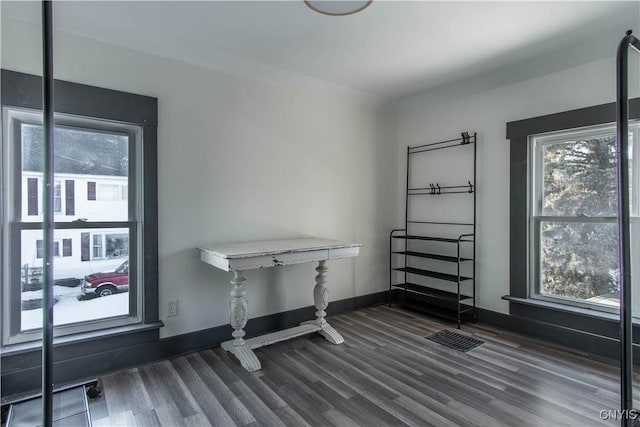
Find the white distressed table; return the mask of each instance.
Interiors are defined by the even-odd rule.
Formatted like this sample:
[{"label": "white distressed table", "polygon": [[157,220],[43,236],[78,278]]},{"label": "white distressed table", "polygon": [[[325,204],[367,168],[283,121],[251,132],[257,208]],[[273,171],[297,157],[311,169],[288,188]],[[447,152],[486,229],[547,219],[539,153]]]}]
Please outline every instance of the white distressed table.
[{"label": "white distressed table", "polygon": [[[221,344],[222,348],[235,355],[245,369],[250,372],[261,369],[261,365],[253,349],[314,332],[318,332],[330,342],[334,344],[341,344],[345,340],[325,319],[328,302],[328,293],[326,276],[328,269],[325,264],[327,260],[354,257],[358,255],[361,244],[316,238],[300,238],[295,239],[213,245],[199,248],[202,261],[225,271],[233,272],[230,308],[230,323],[234,330],[232,334],[234,338]],[[316,319],[302,323],[298,326],[245,340],[244,331],[248,318],[246,293],[244,285],[245,279],[241,273],[247,270],[296,264],[308,262],[318,262],[316,282],[313,292]]]}]

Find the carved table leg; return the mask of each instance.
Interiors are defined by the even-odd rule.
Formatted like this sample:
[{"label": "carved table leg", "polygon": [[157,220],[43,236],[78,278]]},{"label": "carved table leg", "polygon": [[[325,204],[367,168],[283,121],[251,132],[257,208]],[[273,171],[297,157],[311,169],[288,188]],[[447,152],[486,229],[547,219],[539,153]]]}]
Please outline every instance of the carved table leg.
[{"label": "carved table leg", "polygon": [[317,332],[330,342],[334,344],[340,344],[344,342],[344,338],[331,326],[326,322],[326,309],[328,305],[329,294],[328,289],[325,285],[327,281],[327,274],[326,260],[321,260],[316,270],[318,273],[315,278],[316,282],[313,292],[316,311],[316,320],[307,323],[314,323],[323,328]]},{"label": "carved table leg", "polygon": [[230,323],[234,330],[232,334],[233,340],[221,343],[222,348],[234,354],[241,364],[247,371],[252,372],[261,369],[261,365],[253,350],[249,347],[244,339],[245,332],[243,329],[246,325],[248,320],[246,292],[244,286],[245,279],[242,275],[242,271],[234,271],[234,277],[231,281],[233,288],[230,293],[232,298],[230,304]]}]

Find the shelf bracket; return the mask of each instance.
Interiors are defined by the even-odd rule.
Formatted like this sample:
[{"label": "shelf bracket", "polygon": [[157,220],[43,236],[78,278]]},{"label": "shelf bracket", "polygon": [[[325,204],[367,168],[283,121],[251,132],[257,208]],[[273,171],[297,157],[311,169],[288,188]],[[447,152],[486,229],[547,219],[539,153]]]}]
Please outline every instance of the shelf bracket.
[{"label": "shelf bracket", "polygon": [[468,144],[471,142],[471,138],[468,131],[467,133],[466,131],[461,133],[462,139],[461,144],[464,145]]}]

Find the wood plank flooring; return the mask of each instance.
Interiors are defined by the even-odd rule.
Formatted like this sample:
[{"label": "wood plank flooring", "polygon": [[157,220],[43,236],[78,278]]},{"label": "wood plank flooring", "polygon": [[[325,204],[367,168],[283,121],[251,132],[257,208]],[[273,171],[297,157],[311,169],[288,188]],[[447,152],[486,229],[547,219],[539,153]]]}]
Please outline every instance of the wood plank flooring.
[{"label": "wood plank flooring", "polygon": [[89,402],[94,426],[428,426],[474,425],[487,426],[558,426],[619,425],[619,421],[600,419],[600,411],[619,408],[618,368],[610,364],[563,348],[482,325],[464,324],[461,332],[484,341],[482,345],[464,354],[425,339],[428,334],[444,329],[455,330],[455,325],[396,307],[378,306],[331,317],[330,322],[345,338],[345,344],[334,346],[317,335],[311,335],[256,350],[264,369],[253,373],[245,372],[234,358],[220,347],[112,374],[102,378],[103,396]]}]

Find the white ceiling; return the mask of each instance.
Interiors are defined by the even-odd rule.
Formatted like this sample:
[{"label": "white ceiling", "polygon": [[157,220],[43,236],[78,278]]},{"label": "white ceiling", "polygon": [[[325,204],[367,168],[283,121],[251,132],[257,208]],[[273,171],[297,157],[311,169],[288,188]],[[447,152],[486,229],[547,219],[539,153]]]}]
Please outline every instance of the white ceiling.
[{"label": "white ceiling", "polygon": [[[546,58],[570,66],[615,54],[616,45],[629,27],[640,33],[640,2],[586,1],[483,2],[387,1],[375,0],[371,6],[359,14],[343,17],[332,17],[313,13],[301,0],[291,1],[155,1],[55,2],[54,25],[59,30],[154,54],[246,75],[276,75],[293,80],[320,81],[361,96],[389,101],[453,83],[535,62],[539,64]],[[26,21],[39,22],[39,2],[2,2],[2,14]]]}]

